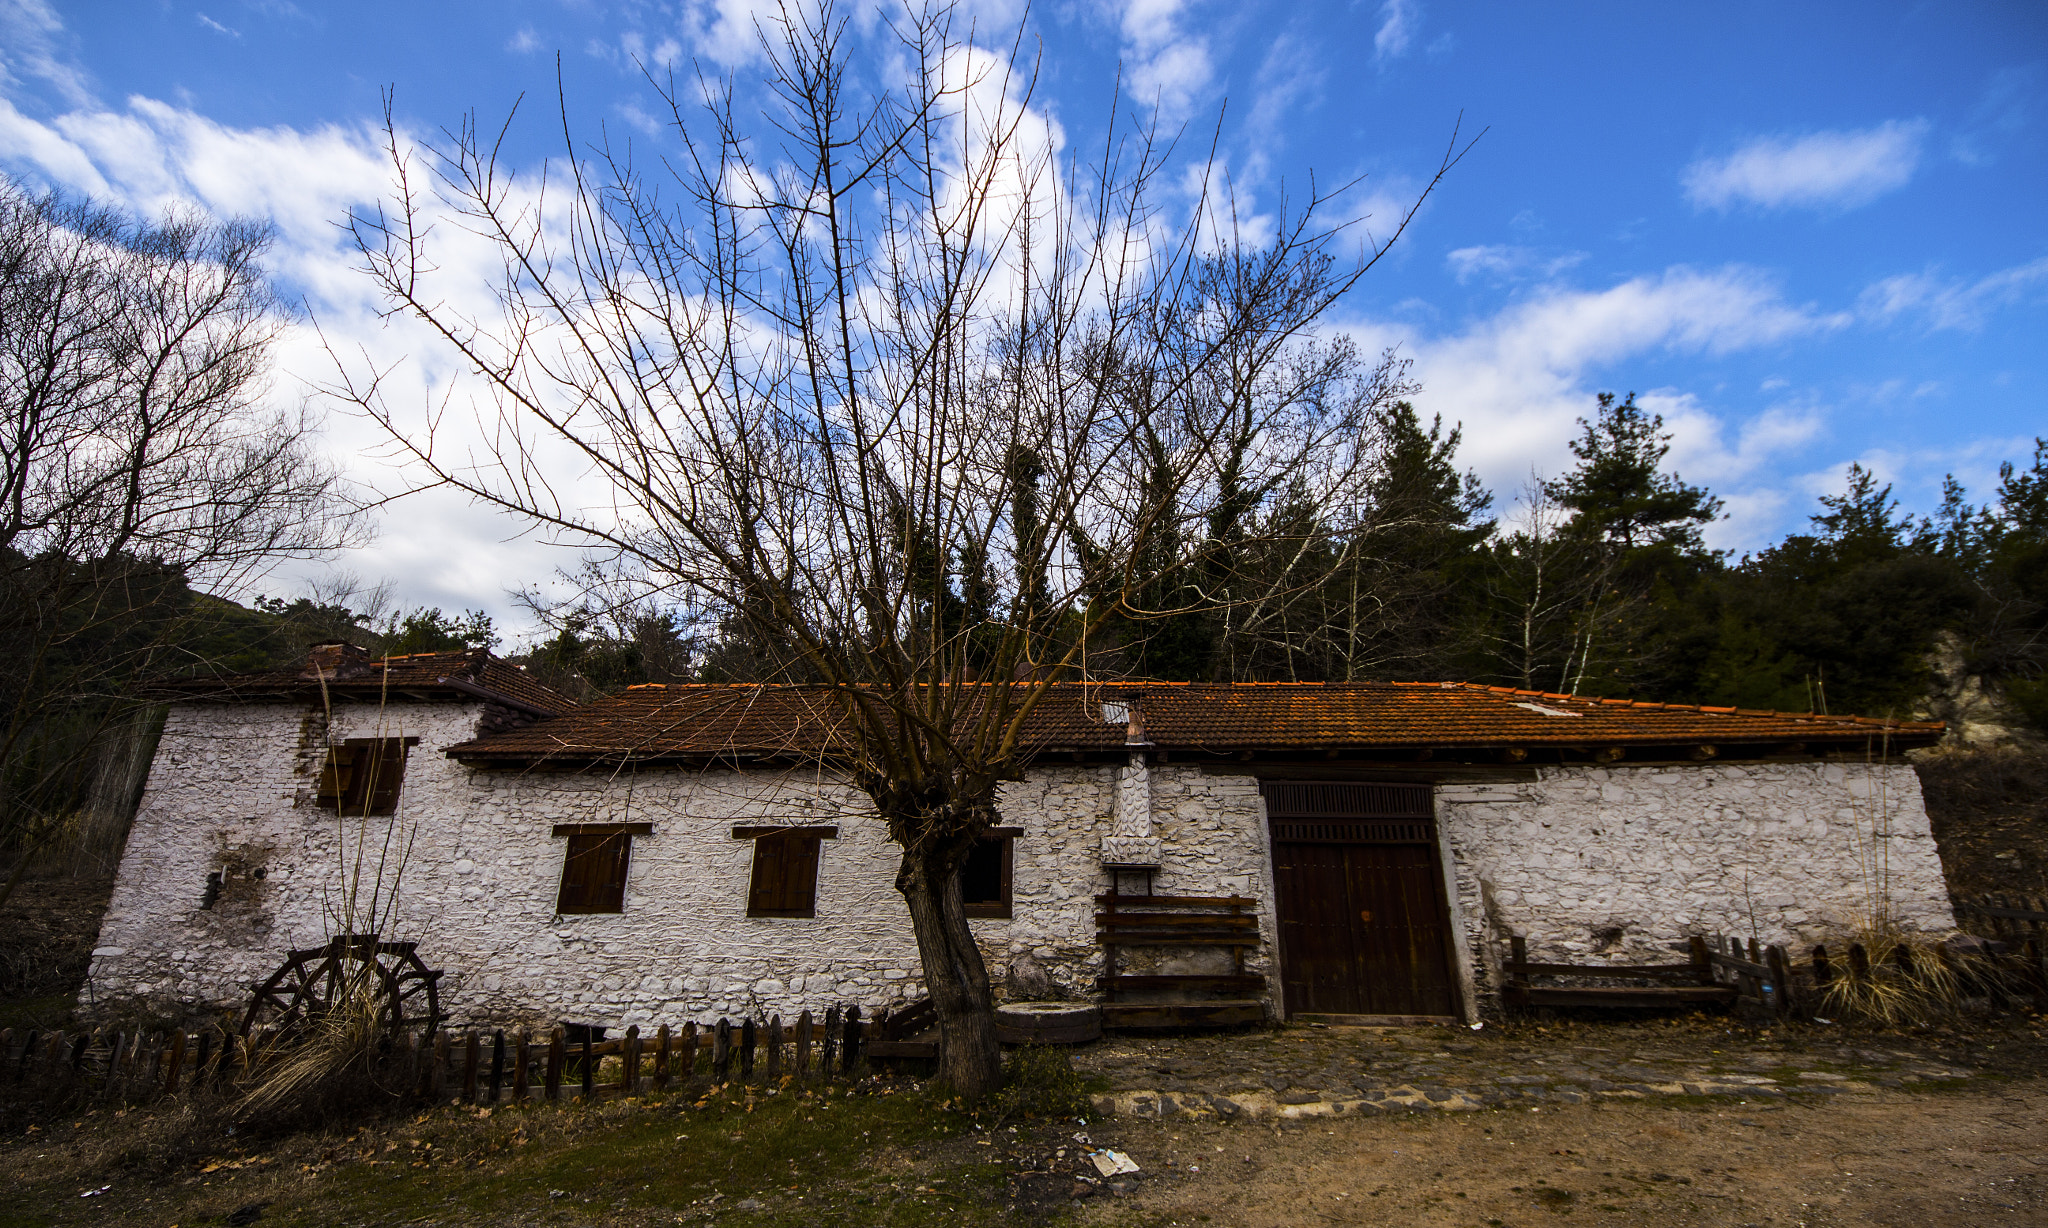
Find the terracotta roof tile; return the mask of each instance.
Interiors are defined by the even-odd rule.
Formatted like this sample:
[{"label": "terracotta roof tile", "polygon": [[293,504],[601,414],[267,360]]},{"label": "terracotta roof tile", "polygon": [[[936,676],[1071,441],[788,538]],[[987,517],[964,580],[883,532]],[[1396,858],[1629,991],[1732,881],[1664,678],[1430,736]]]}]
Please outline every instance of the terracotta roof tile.
[{"label": "terracotta roof tile", "polygon": [[[577,707],[575,701],[544,686],[517,667],[497,659],[487,649],[411,654],[379,658],[352,658],[327,671],[327,690],[358,697],[379,692],[463,692],[462,684],[479,687],[542,713],[562,713]],[[306,665],[301,667],[235,675],[194,677],[170,681],[157,688],[165,698],[238,702],[317,695],[321,689],[320,679]]]},{"label": "terracotta roof tile", "polygon": [[[1884,721],[1860,717],[1752,712],[1640,701],[1598,699],[1475,684],[1413,682],[1332,684],[1055,684],[1034,713],[1023,739],[1032,750],[1114,751],[1125,744],[1125,725],[1102,719],[1102,703],[1138,691],[1151,744],[1162,749],[1217,752],[1321,748],[1542,747],[1772,743],[1861,743],[1882,735],[1894,749],[1930,744],[1944,731],[1940,723]],[[700,758],[710,756],[812,756],[844,745],[838,701],[827,689],[780,685],[653,685],[636,687],[546,721],[451,747],[450,755],[473,760]]]}]

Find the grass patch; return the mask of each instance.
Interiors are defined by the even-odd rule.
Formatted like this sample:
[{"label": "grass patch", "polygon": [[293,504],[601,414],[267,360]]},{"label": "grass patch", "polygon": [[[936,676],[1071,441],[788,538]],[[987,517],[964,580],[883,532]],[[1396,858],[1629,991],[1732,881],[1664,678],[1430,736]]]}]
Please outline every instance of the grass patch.
[{"label": "grass patch", "polygon": [[[699,1095],[581,1104],[445,1108],[345,1130],[300,1133],[267,1146],[238,1147],[224,1134],[218,1149],[161,1176],[121,1167],[122,1131],[136,1124],[99,1120],[8,1140],[0,1155],[0,1182],[15,1189],[11,1214],[0,1225],[218,1224],[237,1209],[261,1203],[265,1228],[458,1222],[562,1224],[716,1224],[769,1228],[848,1223],[897,1228],[951,1228],[1064,1220],[1067,1208],[1020,1196],[1018,1149],[1038,1146],[1006,1128],[995,1129],[914,1089],[872,1086],[852,1094],[728,1088]],[[113,1183],[104,1196],[80,1200],[82,1190]]]}]

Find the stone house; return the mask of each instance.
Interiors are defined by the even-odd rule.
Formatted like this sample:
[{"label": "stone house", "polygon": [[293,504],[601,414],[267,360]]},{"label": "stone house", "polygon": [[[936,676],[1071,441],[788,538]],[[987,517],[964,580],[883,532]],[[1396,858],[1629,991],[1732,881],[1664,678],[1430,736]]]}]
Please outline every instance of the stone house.
[{"label": "stone house", "polygon": [[[1407,1016],[1473,1019],[1494,1006],[1508,936],[1523,935],[1538,958],[1661,962],[1693,932],[1808,943],[1883,915],[1906,930],[1947,933],[1954,925],[1917,778],[1900,753],[1938,740],[1942,725],[1568,697],[1461,683],[1072,685],[1057,685],[1034,717],[1026,778],[1002,787],[1001,822],[963,873],[962,888],[992,973],[1012,997],[1096,997],[1105,962],[1095,920],[1108,892],[1239,899],[1246,942],[1126,950],[1118,975],[1213,976],[1272,1017]],[[326,645],[300,670],[178,686],[102,929],[86,992],[95,1002],[138,996],[187,1007],[238,1005],[290,948],[317,946],[349,917],[411,941],[443,973],[442,1004],[457,1020],[650,1025],[856,1002],[872,1009],[919,996],[919,964],[883,826],[830,761],[832,711],[821,692],[793,686],[646,686],[579,707],[482,652],[374,659]]]}]

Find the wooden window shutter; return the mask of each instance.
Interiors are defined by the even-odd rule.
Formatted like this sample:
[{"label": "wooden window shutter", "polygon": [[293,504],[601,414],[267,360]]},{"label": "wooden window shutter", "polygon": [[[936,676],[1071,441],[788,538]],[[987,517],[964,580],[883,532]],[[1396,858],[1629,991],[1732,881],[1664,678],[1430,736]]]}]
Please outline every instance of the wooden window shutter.
[{"label": "wooden window shutter", "polygon": [[409,747],[417,738],[395,737],[376,739],[353,739],[329,749],[316,788],[316,798],[320,803],[337,807],[344,815],[388,815],[396,812]]},{"label": "wooden window shutter", "polygon": [[358,748],[350,745],[330,747],[322,767],[316,791],[317,800],[331,804],[338,803],[347,796],[352,779]]},{"label": "wooden window shutter", "polygon": [[563,873],[556,912],[563,914],[619,913],[623,911],[624,891],[630,859],[631,836],[622,833],[569,835],[565,853]]},{"label": "wooden window shutter", "polygon": [[780,832],[755,838],[747,910],[749,916],[815,917],[816,886],[821,842],[820,835],[798,832]]},{"label": "wooden window shutter", "polygon": [[407,746],[402,738],[385,738],[372,743],[366,748],[367,771],[361,785],[365,805],[363,813],[375,815],[387,815],[395,813],[407,757]]}]

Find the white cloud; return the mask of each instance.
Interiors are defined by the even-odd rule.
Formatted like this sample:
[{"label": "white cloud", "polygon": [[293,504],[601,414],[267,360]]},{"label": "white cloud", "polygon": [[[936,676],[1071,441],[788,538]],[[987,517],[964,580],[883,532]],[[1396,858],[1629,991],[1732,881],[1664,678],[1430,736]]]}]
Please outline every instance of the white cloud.
[{"label": "white cloud", "polygon": [[1456,249],[1446,254],[1447,267],[1461,284],[1481,276],[1502,280],[1553,277],[1585,260],[1589,254],[1581,251],[1549,252],[1534,248],[1510,245],[1483,245]]},{"label": "white cloud", "polygon": [[90,104],[94,97],[85,71],[60,49],[68,40],[62,21],[45,0],[0,0],[0,90],[12,93],[29,79],[48,83],[71,106]]},{"label": "white cloud", "polygon": [[1374,36],[1375,60],[1381,62],[1400,57],[1408,52],[1420,21],[1416,0],[1384,0],[1379,9],[1380,24]]},{"label": "white cloud", "polygon": [[1129,0],[1120,21],[1131,94],[1144,104],[1153,105],[1165,118],[1178,119],[1187,116],[1197,95],[1208,85],[1214,72],[1206,39],[1183,29],[1185,0]]},{"label": "white cloud", "polygon": [[228,27],[200,11],[195,16],[199,24],[218,33],[237,39],[242,37],[240,31]]},{"label": "white cloud", "polygon": [[1723,158],[1703,158],[1690,165],[1682,175],[1687,197],[1697,207],[1724,210],[1743,203],[1765,207],[1853,208],[1906,185],[1917,167],[1929,124],[1916,120],[1888,122],[1858,131],[1826,131],[1799,137],[1761,137]]},{"label": "white cloud", "polygon": [[532,26],[522,26],[507,43],[505,49],[516,54],[529,54],[541,49],[542,43]]},{"label": "white cloud", "polygon": [[[1415,327],[1376,321],[1352,326],[1352,332],[1368,350],[1394,345],[1415,362],[1414,373],[1425,388],[1414,400],[1421,411],[1464,425],[1462,459],[1502,496],[1519,488],[1533,471],[1552,476],[1568,467],[1575,420],[1591,412],[1596,391],[1615,390],[1617,368],[1631,360],[1669,351],[1716,354],[1765,348],[1843,328],[1851,318],[1787,301],[1770,279],[1742,266],[1700,271],[1680,266],[1601,290],[1552,289],[1457,331],[1433,335]],[[1693,481],[1751,481],[1775,458],[1817,437],[1825,422],[1818,408],[1779,404],[1737,425],[1683,390],[1660,389],[1638,399],[1665,415],[1674,432],[1674,456]],[[1769,501],[1760,496],[1744,505],[1762,507]]]},{"label": "white cloud", "polygon": [[2048,256],[1999,271],[1972,282],[1941,277],[1933,271],[1888,277],[1867,288],[1859,298],[1858,308],[1866,317],[1888,323],[1910,313],[1923,318],[1928,329],[1969,331],[1981,328],[1993,310],[2039,296],[2048,288]]}]

